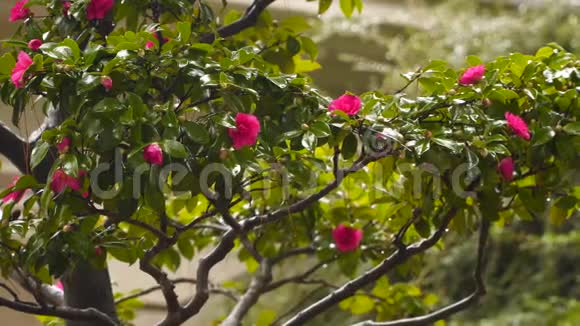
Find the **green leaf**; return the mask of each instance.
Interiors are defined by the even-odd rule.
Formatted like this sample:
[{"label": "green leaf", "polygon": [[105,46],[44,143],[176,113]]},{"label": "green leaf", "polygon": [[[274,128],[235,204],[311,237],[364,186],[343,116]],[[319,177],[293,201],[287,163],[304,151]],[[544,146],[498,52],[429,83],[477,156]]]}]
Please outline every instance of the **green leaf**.
[{"label": "green leaf", "polygon": [[350,133],[345,137],[345,138],[342,144],[341,152],[344,159],[349,159],[353,157],[357,151],[358,147],[358,139],[354,134]]},{"label": "green leaf", "polygon": [[548,58],[552,56],[554,54],[558,52],[556,49],[549,47],[542,47],[536,52],[535,56],[538,58]]},{"label": "green leaf", "polygon": [[343,13],[346,17],[351,17],[353,13],[355,4],[354,5],[354,0],[340,0],[340,7]]},{"label": "green leaf", "polygon": [[563,131],[571,135],[580,136],[580,122],[575,122],[567,124],[563,127]]},{"label": "green leaf", "polygon": [[73,40],[69,38],[66,39],[59,43],[71,49],[73,57],[74,57],[75,61],[79,59],[80,57],[81,51],[77,43]]},{"label": "green leaf", "polygon": [[304,147],[305,148],[311,151],[312,151],[316,148],[317,142],[317,140],[315,134],[312,132],[309,131],[305,133],[302,138],[302,142],[301,142]]},{"label": "green leaf", "polygon": [[304,73],[313,71],[317,70],[321,68],[321,65],[317,62],[309,60],[305,60],[299,57],[300,56],[295,56],[293,62],[294,60],[294,65],[295,67],[294,72],[297,73]]},{"label": "green leaf", "polygon": [[374,309],[375,305],[375,301],[366,295],[362,294],[358,294],[354,296],[354,300],[351,303],[350,307],[349,307],[352,314],[356,315],[360,315],[365,314],[370,312]]},{"label": "green leaf", "polygon": [[0,57],[0,74],[3,75],[10,75],[16,63],[16,61],[14,57],[9,53],[6,53]]},{"label": "green leaf", "polygon": [[532,145],[535,146],[539,146],[547,143],[552,139],[554,138],[555,134],[554,130],[550,127],[542,127],[534,132],[532,139]]},{"label": "green leaf", "polygon": [[318,54],[318,47],[314,41],[311,38],[302,36],[300,37],[299,38],[301,43],[301,47],[304,52],[312,59],[310,60],[314,60],[317,58]]},{"label": "green leaf", "polygon": [[318,122],[315,122],[311,125],[309,130],[315,135],[319,138],[327,137],[331,135],[331,130],[328,124],[324,122],[320,121],[316,121]]},{"label": "green leaf", "polygon": [[498,89],[491,92],[488,97],[489,99],[501,102],[501,103],[505,103],[510,100],[513,99],[519,98],[518,94],[511,90],[505,89]]},{"label": "green leaf", "polygon": [[466,60],[469,66],[475,66],[483,64],[483,61],[477,56],[473,55],[469,55]]},{"label": "green leaf", "polygon": [[44,54],[55,59],[60,60],[74,59],[73,51],[70,47],[66,46],[57,46],[53,48],[52,49],[49,45],[45,48],[44,48],[44,44],[41,48]]},{"label": "green leaf", "polygon": [[31,156],[31,160],[30,162],[32,170],[36,167],[43,161],[47,154],[50,148],[50,144],[41,139],[37,143],[32,151]]},{"label": "green leaf", "polygon": [[165,140],[162,145],[165,152],[172,156],[176,158],[187,158],[188,154],[184,145],[179,142],[175,140]]},{"label": "green leaf", "polygon": [[355,6],[359,13],[362,13],[363,7],[363,1],[361,0],[354,0],[354,2]]},{"label": "green leaf", "polygon": [[189,138],[191,138],[195,143],[206,144],[210,142],[210,136],[208,132],[205,127],[195,122],[189,121],[184,121],[183,126]]},{"label": "green leaf", "polygon": [[318,14],[322,14],[326,12],[329,8],[331,5],[333,0],[319,0],[319,3]]},{"label": "green leaf", "polygon": [[459,153],[463,150],[464,146],[464,145],[458,142],[452,140],[437,138],[432,138],[433,142],[441,146],[451,150],[455,154]]},{"label": "green leaf", "polygon": [[187,43],[189,40],[191,33],[191,24],[188,20],[184,22],[178,22],[176,25],[177,29],[179,33],[179,38],[182,43]]},{"label": "green leaf", "polygon": [[124,109],[124,105],[114,98],[107,97],[102,100],[96,104],[93,108],[94,112],[105,112],[118,111]]},{"label": "green leaf", "polygon": [[289,55],[293,56],[299,53],[301,49],[301,45],[299,41],[295,38],[291,36],[289,36],[286,42],[286,48],[289,54]]},{"label": "green leaf", "polygon": [[280,23],[280,27],[287,29],[295,33],[300,33],[310,29],[311,25],[308,23],[304,17],[296,16],[292,17],[290,17],[285,19]]},{"label": "green leaf", "polygon": [[275,311],[271,310],[265,310],[260,313],[255,325],[258,326],[267,326],[272,325],[272,324],[276,318],[277,315]]},{"label": "green leaf", "polygon": [[187,259],[190,260],[193,258],[195,250],[190,240],[184,238],[180,238],[177,243],[178,248],[180,253]]}]

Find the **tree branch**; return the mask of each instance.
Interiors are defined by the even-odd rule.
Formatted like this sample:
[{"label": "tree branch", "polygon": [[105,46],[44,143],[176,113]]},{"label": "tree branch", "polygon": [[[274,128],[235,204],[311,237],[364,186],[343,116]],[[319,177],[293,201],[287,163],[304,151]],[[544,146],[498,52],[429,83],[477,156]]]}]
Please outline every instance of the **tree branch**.
[{"label": "tree branch", "polygon": [[[209,288],[209,273],[214,266],[225,258],[229,252],[233,249],[236,236],[235,231],[229,229],[222,238],[218,245],[208,254],[200,260],[197,271],[197,276],[196,293],[192,299],[187,303],[182,312],[179,321],[182,322],[194,315],[198,313],[208,299],[210,291]],[[169,320],[165,320],[159,325],[164,326],[171,325]]]},{"label": "tree branch", "polygon": [[222,215],[223,219],[237,234],[242,244],[245,248],[252,256],[257,262],[261,262],[263,258],[262,258],[248,238],[245,231],[243,230],[241,226],[231,214],[230,215],[229,209],[218,203],[216,206]]},{"label": "tree branch", "polygon": [[27,158],[29,157],[29,144],[25,140],[14,133],[4,124],[0,122],[0,152],[14,165],[23,173],[26,173],[28,166]]},{"label": "tree branch", "polygon": [[263,259],[261,263],[259,271],[257,271],[250,284],[246,292],[239,301],[227,317],[221,324],[223,326],[240,326],[243,318],[263,293],[263,288],[272,280],[272,263],[267,259]]},{"label": "tree branch", "polygon": [[[161,286],[157,285],[130,295],[121,298],[116,301],[115,304],[118,305],[126,301],[140,297],[154,292],[162,289]],[[223,295],[228,298],[234,301],[238,301],[239,299],[237,295],[232,292],[222,288],[210,283],[210,292]],[[170,281],[174,284],[184,284],[182,283],[191,284],[195,284],[198,282],[194,279],[190,278],[178,278]]]},{"label": "tree branch", "polygon": [[0,297],[0,305],[11,309],[17,311],[29,314],[58,317],[69,320],[84,321],[99,321],[100,325],[108,325],[117,326],[117,323],[107,315],[94,308],[78,309],[77,308],[48,306],[43,307],[29,303],[12,301],[5,298]]},{"label": "tree branch", "polygon": [[[230,24],[223,26],[217,30],[217,35],[223,38],[226,38],[237,34],[244,30],[253,26],[257,23],[258,18],[263,11],[271,4],[277,0],[254,0],[254,2],[246,9],[245,14],[241,18],[234,22]],[[213,43],[217,36],[213,33],[207,33],[209,34],[202,35],[200,39],[200,43]]]},{"label": "tree branch", "polygon": [[301,274],[285,278],[277,281],[270,284],[266,287],[264,287],[263,292],[269,292],[275,290],[280,287],[290,283],[313,284],[318,284],[321,282],[309,282],[307,279],[318,270],[326,265],[336,259],[330,259],[328,260],[322,261],[318,263],[303,273]]},{"label": "tree branch", "polygon": [[443,216],[441,225],[430,237],[414,244],[410,246],[397,249],[394,253],[378,265],[357,278],[350,281],[312,305],[299,312],[292,318],[284,324],[285,326],[296,325],[304,325],[308,321],[343,300],[355,294],[357,290],[375,281],[396,266],[404,262],[409,258],[425,251],[435,245],[444,234],[450,222],[457,212],[457,208],[452,208]]},{"label": "tree branch", "polygon": [[166,242],[160,239],[158,244],[146,252],[144,256],[140,261],[140,269],[151,276],[159,285],[167,305],[167,310],[168,316],[176,314],[180,311],[181,307],[175,290],[175,286],[169,279],[166,273],[151,263],[152,259],[166,247],[158,245]]},{"label": "tree branch", "polygon": [[24,289],[35,296],[39,296],[41,301],[56,306],[60,306],[64,305],[64,293],[59,289],[53,286],[47,284],[43,284],[38,281],[31,276],[25,275],[23,271],[19,270],[18,271],[14,270],[11,274],[10,278],[14,280]]},{"label": "tree branch", "polygon": [[309,196],[290,205],[279,209],[273,212],[267,214],[255,216],[246,220],[241,223],[243,229],[248,230],[260,225],[271,223],[275,222],[289,215],[303,210],[327,195],[338,187],[342,182],[345,177],[364,168],[369,164],[391,155],[395,155],[396,152],[385,151],[371,154],[366,156],[348,168],[337,170],[335,179],[324,187],[318,192]]},{"label": "tree branch", "polygon": [[478,300],[479,297],[485,295],[486,291],[483,279],[485,252],[486,243],[489,236],[489,230],[490,224],[488,220],[483,219],[480,230],[477,253],[477,260],[474,275],[475,290],[470,295],[459,301],[431,313],[419,317],[407,318],[394,321],[384,322],[365,321],[352,326],[417,326],[428,325],[440,320],[446,319],[452,315],[467,308]]}]

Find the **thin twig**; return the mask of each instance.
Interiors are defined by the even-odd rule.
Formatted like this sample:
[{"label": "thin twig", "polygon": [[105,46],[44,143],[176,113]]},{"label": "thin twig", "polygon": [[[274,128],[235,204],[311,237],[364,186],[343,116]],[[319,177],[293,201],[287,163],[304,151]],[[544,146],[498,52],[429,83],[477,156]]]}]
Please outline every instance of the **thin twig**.
[{"label": "thin twig", "polygon": [[218,29],[216,33],[209,33],[201,36],[200,43],[213,43],[216,37],[216,34],[223,38],[226,38],[235,35],[248,28],[252,27],[256,24],[261,13],[271,4],[277,0],[254,0],[252,4],[247,8],[244,14],[241,18],[230,24],[223,26]]},{"label": "thin twig", "polygon": [[393,321],[381,322],[366,321],[353,325],[356,326],[419,326],[428,325],[447,318],[454,314],[467,308],[477,301],[479,297],[484,295],[486,292],[483,280],[483,276],[485,261],[485,251],[487,240],[489,236],[489,230],[490,224],[488,220],[484,219],[481,224],[477,251],[477,259],[474,276],[475,289],[471,294],[461,300],[447,306],[431,313],[419,317],[407,318]]},{"label": "thin twig", "polygon": [[[115,305],[118,305],[129,300],[141,297],[154,292],[162,289],[161,286],[157,285],[130,295],[121,298],[115,301]],[[232,292],[225,289],[220,288],[212,284],[210,286],[210,292],[223,295],[236,302],[240,298]],[[190,278],[178,278],[170,281],[174,284],[195,284],[198,282],[194,279]]]}]

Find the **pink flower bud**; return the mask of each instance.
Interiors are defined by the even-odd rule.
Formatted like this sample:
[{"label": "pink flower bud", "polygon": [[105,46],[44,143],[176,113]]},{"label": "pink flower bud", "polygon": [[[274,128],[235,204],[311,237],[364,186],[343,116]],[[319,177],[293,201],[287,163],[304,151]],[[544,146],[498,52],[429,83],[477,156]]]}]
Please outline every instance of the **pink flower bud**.
[{"label": "pink flower bud", "polygon": [[64,137],[61,142],[56,145],[58,150],[60,154],[68,152],[71,142],[70,138],[66,137]]},{"label": "pink flower bud", "polygon": [[114,0],[91,0],[86,9],[87,19],[92,20],[104,19],[105,17],[114,6]]},{"label": "pink flower bud", "polygon": [[513,159],[511,157],[507,157],[507,158],[502,159],[499,163],[497,168],[504,180],[509,181],[513,180],[514,168],[515,167]]},{"label": "pink flower bud", "polygon": [[363,236],[363,232],[362,230],[350,227],[340,224],[332,231],[332,235],[336,245],[337,249],[342,252],[348,252],[356,250],[359,246]]},{"label": "pink flower bud", "polygon": [[32,39],[28,44],[29,49],[33,51],[37,51],[43,43],[40,39]]},{"label": "pink flower bud", "polygon": [[101,78],[101,85],[108,91],[110,91],[112,89],[113,85],[113,81],[109,76],[105,76]]},{"label": "pink flower bud", "polygon": [[97,246],[93,249],[95,250],[95,255],[98,256],[102,256],[104,252],[103,248],[101,246]]},{"label": "pink flower bud", "polygon": [[156,143],[154,143],[147,145],[144,149],[144,151],[143,156],[145,161],[153,165],[162,165],[163,163],[163,152],[160,146]]},{"label": "pink flower bud", "polygon": [[458,82],[462,85],[472,85],[477,83],[482,80],[485,72],[485,67],[482,63],[482,65],[478,65],[473,67],[468,68],[463,74]]},{"label": "pink flower bud", "polygon": [[63,14],[64,16],[68,16],[71,5],[72,4],[68,1],[64,1],[62,4],[63,8]]},{"label": "pink flower bud", "polygon": [[506,112],[505,114],[505,118],[507,121],[508,125],[516,135],[528,141],[531,139],[531,135],[530,135],[528,126],[524,120],[519,116],[511,113],[512,112]]},{"label": "pink flower bud", "polygon": [[[26,190],[17,190],[8,194],[4,197],[0,199],[0,203],[9,203],[13,201],[17,203],[21,200],[24,195]],[[19,176],[15,176],[12,181],[8,186],[10,188],[15,186],[18,181],[20,177]]]}]

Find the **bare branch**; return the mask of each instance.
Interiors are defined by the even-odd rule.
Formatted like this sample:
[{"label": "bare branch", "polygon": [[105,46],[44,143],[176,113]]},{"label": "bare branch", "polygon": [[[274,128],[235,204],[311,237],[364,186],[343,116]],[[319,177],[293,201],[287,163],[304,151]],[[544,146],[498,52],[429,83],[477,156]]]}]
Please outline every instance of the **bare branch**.
[{"label": "bare branch", "polygon": [[[146,295],[162,289],[161,286],[157,285],[130,295],[124,297],[117,300],[115,303],[117,305],[129,300],[144,296]],[[238,296],[231,291],[226,290],[215,285],[210,283],[210,293],[220,294],[234,301],[238,301]],[[194,279],[190,278],[178,278],[170,280],[174,284],[195,284],[198,282]]]},{"label": "bare branch", "polygon": [[216,205],[221,214],[224,220],[236,233],[240,239],[241,242],[245,248],[252,256],[257,262],[261,262],[263,259],[249,240],[247,236],[245,231],[243,230],[241,226],[231,214],[228,209],[224,207],[220,204]]},{"label": "bare branch", "polygon": [[[399,247],[396,251],[378,265],[368,271],[364,274],[348,282],[341,287],[312,305],[299,312],[292,318],[284,324],[285,326],[296,325],[303,325],[309,320],[313,318],[329,308],[337,304],[341,301],[355,294],[356,291],[369,284],[374,282],[394,267],[403,263],[409,258],[413,256],[424,252],[435,245],[442,237],[445,233],[449,224],[457,212],[457,208],[451,207],[440,219],[441,223],[438,229],[428,238],[420,241],[410,246]],[[479,177],[471,181],[466,190],[473,190],[479,183]],[[356,164],[368,164],[372,159],[368,157]],[[383,157],[388,154],[385,152],[372,155],[374,159],[382,154]],[[357,166],[353,166],[348,171],[356,170]]]},{"label": "bare branch", "polygon": [[0,297],[0,305],[23,313],[47,316],[52,316],[62,318],[67,320],[86,321],[98,321],[103,325],[110,325],[115,326],[119,325],[115,321],[105,314],[96,309],[92,308],[80,309],[68,307],[63,307],[47,306],[43,307],[29,303],[13,301]]},{"label": "bare branch", "polygon": [[13,132],[4,124],[0,122],[0,152],[15,166],[24,174],[28,169],[28,165],[29,149],[30,145],[23,139]]},{"label": "bare branch", "polygon": [[321,268],[322,268],[329,263],[336,259],[330,259],[328,260],[322,261],[318,263],[303,273],[301,274],[285,278],[272,283],[266,287],[264,287],[263,292],[269,292],[275,290],[280,287],[290,283],[311,284],[318,284],[321,282],[313,282],[307,280],[309,277]]},{"label": "bare branch", "polygon": [[272,267],[271,262],[267,259],[263,259],[259,269],[254,276],[246,292],[239,301],[227,317],[221,324],[223,326],[240,326],[243,318],[263,293],[263,288],[272,280]]},{"label": "bare branch", "polygon": [[[263,11],[271,4],[277,0],[255,0],[246,10],[244,16],[232,23],[224,26],[218,29],[217,33],[220,37],[225,38],[232,36],[239,33],[244,30],[253,26],[257,23],[258,18]],[[213,43],[216,37],[215,33],[204,34],[200,39],[200,43]]]},{"label": "bare branch", "polygon": [[272,259],[272,263],[273,265],[277,264],[286,259],[289,258],[299,255],[305,254],[310,255],[308,254],[313,254],[317,251],[314,247],[310,246],[308,247],[292,249],[289,250],[280,254]]},{"label": "bare branch", "polygon": [[[225,258],[229,252],[233,249],[236,236],[234,231],[230,229],[222,238],[218,245],[208,254],[200,260],[197,272],[196,294],[184,308],[179,321],[183,322],[192,316],[198,313],[208,299],[210,291],[209,286],[209,273],[214,266]],[[171,325],[169,320],[165,320],[160,325],[162,326]]]},{"label": "bare branch", "polygon": [[407,318],[394,321],[384,322],[379,322],[367,321],[359,323],[353,326],[417,326],[428,325],[440,320],[446,319],[452,315],[467,308],[476,302],[480,296],[484,296],[486,292],[482,274],[484,269],[485,251],[486,244],[489,234],[489,221],[484,219],[480,227],[480,232],[477,253],[477,260],[474,274],[475,290],[468,296],[459,301],[431,313],[419,317]]},{"label": "bare branch", "polygon": [[140,269],[151,276],[159,285],[167,305],[167,310],[168,316],[176,314],[180,311],[181,307],[178,300],[178,297],[175,291],[175,286],[169,279],[166,273],[151,263],[152,259],[166,247],[160,244],[165,243],[159,240],[159,244],[147,251],[144,256],[140,261]]},{"label": "bare branch", "polygon": [[15,271],[11,273],[11,279],[15,280],[21,287],[36,297],[39,297],[40,302],[45,302],[51,305],[60,306],[64,305],[64,293],[59,289],[53,286],[47,284],[43,284],[29,275],[25,275],[21,270]]},{"label": "bare branch", "polygon": [[152,233],[162,241],[167,241],[170,239],[169,238],[165,233],[158,229],[144,222],[138,220],[130,219],[126,219],[124,220],[119,221],[121,222],[125,222],[129,224],[137,226],[146,230]]},{"label": "bare branch", "polygon": [[245,231],[261,225],[275,222],[291,214],[299,212],[307,208],[311,205],[327,195],[338,187],[346,176],[362,169],[369,164],[391,155],[397,154],[396,152],[384,151],[365,156],[365,157],[348,168],[338,170],[336,179],[329,183],[318,192],[300,200],[286,207],[281,208],[273,212],[266,214],[252,217],[242,222],[241,224]]},{"label": "bare branch", "polygon": [[0,283],[0,288],[2,288],[12,296],[14,301],[21,302],[21,301],[18,296],[16,292],[4,283]]},{"label": "bare branch", "polygon": [[394,267],[404,262],[409,258],[425,251],[435,245],[444,234],[447,227],[458,210],[452,208],[443,216],[441,225],[430,237],[407,247],[398,249],[381,263],[357,278],[350,281],[317,302],[301,311],[283,325],[285,326],[296,325],[304,325],[309,320],[313,318],[329,308],[337,304],[341,301],[355,294],[357,290],[365,286],[374,282]]}]

